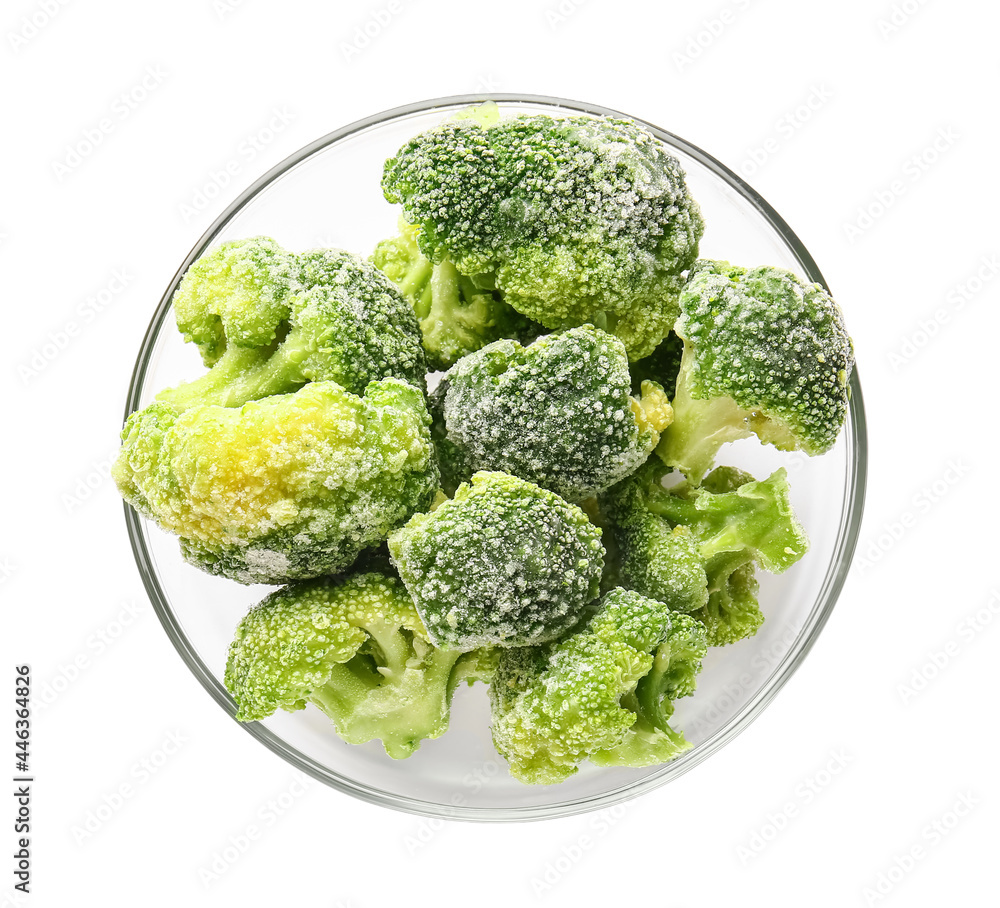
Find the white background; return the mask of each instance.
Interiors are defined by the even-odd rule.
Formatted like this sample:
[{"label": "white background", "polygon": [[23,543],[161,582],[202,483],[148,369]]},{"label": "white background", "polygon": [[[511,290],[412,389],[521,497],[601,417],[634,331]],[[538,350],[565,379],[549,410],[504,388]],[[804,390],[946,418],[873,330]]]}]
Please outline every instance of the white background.
[{"label": "white background", "polygon": [[[13,665],[30,662],[37,691],[54,684],[60,694],[33,718],[33,895],[12,894],[14,799],[0,800],[0,905],[198,906],[480,904],[830,905],[984,905],[994,899],[998,809],[996,670],[1000,632],[996,558],[995,375],[998,232],[996,7],[984,2],[721,0],[680,3],[415,0],[363,3],[180,0],[167,4],[6,0],[0,13],[0,81],[4,101],[0,219],[4,428],[0,576],[3,617],[0,675],[7,674],[9,707],[0,703],[0,779],[13,772]],[[364,115],[422,98],[483,90],[548,94],[608,105],[676,132],[744,174],[804,240],[844,308],[857,346],[871,437],[869,496],[858,557],[832,618],[803,666],[760,718],[719,753],[667,786],[612,814],[507,826],[433,822],[367,805],[313,782],[303,790],[294,771],[224,716],[178,658],[146,599],[129,550],[119,499],[107,476],[134,357],[152,310],[179,262],[226,203],[259,174],[307,142]],[[188,211],[219,166],[236,159],[240,171],[202,211]],[[99,146],[77,161],[67,155],[107,117]],[[110,803],[118,806],[94,834],[78,835],[89,814]],[[242,855],[232,849],[251,824],[263,831]],[[262,133],[278,110],[286,121],[279,132]],[[239,148],[263,134],[252,161]]]}]

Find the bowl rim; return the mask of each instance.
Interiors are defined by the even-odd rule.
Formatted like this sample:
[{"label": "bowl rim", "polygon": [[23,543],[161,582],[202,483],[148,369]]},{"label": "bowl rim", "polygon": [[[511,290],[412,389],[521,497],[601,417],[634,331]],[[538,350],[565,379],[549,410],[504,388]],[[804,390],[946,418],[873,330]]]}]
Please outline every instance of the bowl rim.
[{"label": "bowl rim", "polygon": [[[503,822],[560,818],[611,807],[662,786],[707,759],[751,723],[797,670],[828,620],[848,574],[859,537],[867,480],[867,429],[860,381],[856,365],[851,374],[849,413],[843,435],[848,446],[846,495],[849,503],[843,512],[832,557],[815,605],[786,653],[750,700],[725,725],[686,754],[641,779],[607,791],[554,804],[519,807],[477,807],[439,803],[387,792],[342,776],[296,749],[259,722],[237,723],[286,762],[315,779],[363,801],[421,816],[474,821]],[[224,209],[196,242],[168,284],[141,342],[127,395],[125,418],[138,409],[151,359],[174,292],[183,274],[241,209],[264,188],[315,153],[368,128],[409,115],[488,102],[548,107],[568,113],[629,119],[644,126],[658,138],[700,163],[752,205],[783,241],[811,281],[827,286],[816,262],[785,220],[738,174],[692,143],[643,119],[600,105],[544,95],[509,93],[450,95],[401,105],[352,122],[301,147],[257,178]],[[174,614],[160,584],[148,544],[143,519],[126,503],[125,519],[133,554],[144,586],[160,622],[187,667],[235,723],[236,705],[223,685],[203,661]]]}]

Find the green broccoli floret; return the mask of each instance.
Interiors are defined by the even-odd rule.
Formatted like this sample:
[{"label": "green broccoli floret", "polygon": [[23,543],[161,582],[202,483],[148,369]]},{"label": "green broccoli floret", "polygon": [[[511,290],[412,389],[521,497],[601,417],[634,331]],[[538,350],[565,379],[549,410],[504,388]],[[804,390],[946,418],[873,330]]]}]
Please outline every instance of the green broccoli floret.
[{"label": "green broccoli floret", "polygon": [[600,498],[602,513],[606,515],[610,528],[609,537],[614,540],[617,559],[615,582],[623,587],[664,603],[676,612],[691,612],[706,606],[709,598],[705,563],[696,538],[687,525],[674,526],[647,508],[645,497],[637,482],[625,480]]},{"label": "green broccoli floret", "polygon": [[697,622],[635,592],[616,589],[603,596],[597,611],[580,631],[547,645],[502,651],[490,689],[493,739],[498,752],[509,762],[512,775],[525,783],[557,784],[577,772],[578,764],[588,757],[603,765],[643,766],[668,761],[691,747],[681,733],[669,727],[673,699],[690,694],[705,651],[704,631]]},{"label": "green broccoli floret", "polygon": [[707,627],[709,645],[725,645],[753,635],[764,620],[756,596],[758,587],[754,572],[755,564],[774,574],[787,570],[807,551],[808,541],[792,510],[785,470],[780,468],[765,481],[755,481],[751,475],[731,467],[718,467],[699,487],[685,482],[668,490],[661,485],[665,467],[654,458],[640,471],[602,496],[601,503],[611,522],[619,556],[618,576],[622,585],[669,603],[673,608],[690,613]]},{"label": "green broccoli floret", "polygon": [[447,648],[472,649],[485,645],[524,646],[557,638],[580,620],[585,607],[597,597],[604,556],[599,533],[581,510],[549,491],[505,473],[481,471],[429,514],[418,514],[388,538],[392,560],[414,600],[432,642]]},{"label": "green broccoli floret", "polygon": [[188,268],[172,300],[177,326],[187,341],[197,344],[205,366],[212,366],[233,346],[241,348],[265,348],[278,341],[277,328],[287,316],[287,298],[296,285],[295,258],[272,239],[263,236],[224,243],[200,257]]},{"label": "green broccoli floret", "polygon": [[637,718],[621,742],[613,747],[600,750],[590,754],[591,761],[600,766],[618,766],[641,767],[668,762],[692,748],[683,733],[670,725],[676,699],[694,694],[697,679],[708,645],[705,626],[692,616],[672,611],[663,639],[655,649],[651,668],[621,700],[622,707],[634,713]]},{"label": "green broccoli floret", "polygon": [[295,391],[308,381],[331,380],[359,395],[370,381],[394,376],[423,389],[426,367],[415,315],[389,279],[370,263],[350,253],[332,249],[315,250],[293,256],[272,240],[259,238],[222,244],[196,261],[186,272],[172,300],[179,326],[186,339],[196,342],[210,371],[197,379],[161,393],[158,398],[178,409],[201,404],[238,407],[251,400]]},{"label": "green broccoli floret", "polygon": [[580,501],[616,483],[644,463],[673,415],[660,386],[645,382],[640,400],[630,396],[630,380],[626,350],[620,340],[589,324],[539,339],[525,348],[513,340],[500,340],[462,359],[446,373],[443,407],[444,440],[461,452],[451,460],[471,471],[480,470],[505,471],[550,489],[570,501]]},{"label": "green broccoli floret", "polygon": [[419,322],[427,362],[431,369],[445,370],[464,356],[500,338],[526,338],[540,333],[540,327],[505,303],[500,292],[491,286],[492,275],[470,276],[461,274],[452,262],[446,258],[434,264],[421,253],[416,240],[416,228],[402,222],[400,236],[381,241],[376,247],[373,261],[394,283],[413,308]]},{"label": "green broccoli floret", "polygon": [[224,683],[238,704],[237,720],[246,721],[262,720],[279,708],[294,712],[312,702],[332,720],[340,737],[354,745],[380,738],[388,755],[397,759],[410,756],[424,738],[435,738],[447,731],[452,694],[460,681],[490,680],[496,656],[482,650],[465,653],[432,647],[410,597],[392,572],[373,570],[294,583],[270,594],[241,620],[229,650]]},{"label": "green broccoli floret", "polygon": [[414,513],[429,505],[439,484],[424,397],[419,390],[395,378],[372,382],[360,398],[332,382],[312,382],[293,394],[273,396],[236,408],[202,405],[180,411],[160,401],[130,415],[122,432],[122,447],[111,471],[125,500],[164,529],[180,537],[183,556],[201,569],[246,583],[277,583],[335,572],[349,566],[363,549],[376,545]]},{"label": "green broccoli floret", "polygon": [[708,470],[722,444],[753,434],[782,450],[801,450],[812,456],[830,450],[845,420],[849,398],[849,380],[855,359],[840,308],[820,285],[806,283],[788,271],[770,267],[744,269],[725,262],[701,261],[695,265],[680,298],[681,312],[674,329],[685,344],[673,404],[676,417],[657,448],[658,456],[696,482]]},{"label": "green broccoli floret", "polygon": [[446,122],[409,140],[385,165],[382,184],[386,200],[402,204],[405,221],[417,227],[419,250],[434,263],[449,260],[465,275],[493,274],[493,283],[513,309],[551,329],[592,323],[620,337],[633,360],[648,355],[669,331],[675,319],[682,272],[695,261],[704,224],[698,207],[688,192],[681,165],[649,131],[633,121],[603,117],[523,115],[485,125],[479,117]]}]

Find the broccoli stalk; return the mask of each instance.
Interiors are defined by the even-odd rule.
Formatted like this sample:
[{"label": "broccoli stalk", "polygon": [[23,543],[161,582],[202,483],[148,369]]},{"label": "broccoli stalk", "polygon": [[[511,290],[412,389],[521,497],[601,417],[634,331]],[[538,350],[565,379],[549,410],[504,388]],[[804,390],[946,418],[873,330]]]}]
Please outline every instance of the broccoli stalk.
[{"label": "broccoli stalk", "polygon": [[460,273],[453,262],[445,257],[434,264],[422,254],[417,243],[417,229],[401,220],[399,236],[382,241],[376,246],[373,261],[396,285],[401,295],[411,303],[419,323],[428,364],[433,369],[447,369],[461,358],[500,338],[533,336],[540,328],[506,304],[492,283],[492,276],[485,274],[471,277]]},{"label": "broccoli stalk", "polygon": [[675,526],[686,526],[696,537],[701,555],[710,566],[713,558],[751,550],[755,560],[767,571],[779,574],[796,562],[806,551],[807,541],[791,507],[786,471],[781,467],[766,480],[756,481],[743,471],[722,467],[711,482],[700,487],[682,485],[669,490],[656,480],[662,471],[653,468],[639,473],[646,509]]},{"label": "broccoli stalk", "polygon": [[489,680],[494,662],[488,653],[436,649],[429,641],[412,602],[398,578],[388,569],[375,569],[292,584],[269,595],[246,615],[237,629],[229,654],[224,682],[238,703],[237,719],[244,721],[263,719],[279,707],[293,712],[312,702],[332,720],[339,736],[352,745],[380,738],[388,755],[396,760],[410,756],[424,739],[438,737],[447,730],[452,695],[460,681]]},{"label": "broccoli stalk", "polygon": [[347,662],[332,666],[326,683],[312,690],[307,699],[323,711],[334,722],[341,739],[356,745],[380,737],[388,755],[396,760],[412,754],[421,739],[438,737],[444,731],[454,685],[450,680],[456,665],[464,653],[454,650],[440,650],[396,628],[388,628],[384,622],[370,621],[363,626],[371,638],[365,651]]},{"label": "broccoli stalk", "polygon": [[789,272],[768,266],[749,270],[706,259],[695,264],[680,298],[681,313],[673,329],[684,343],[673,402],[674,420],[656,448],[661,459],[696,482],[707,472],[722,444],[754,435],[782,450],[801,450],[810,455],[825,453],[834,443],[846,416],[849,392],[848,383],[855,358],[839,307],[819,284],[807,284]]}]

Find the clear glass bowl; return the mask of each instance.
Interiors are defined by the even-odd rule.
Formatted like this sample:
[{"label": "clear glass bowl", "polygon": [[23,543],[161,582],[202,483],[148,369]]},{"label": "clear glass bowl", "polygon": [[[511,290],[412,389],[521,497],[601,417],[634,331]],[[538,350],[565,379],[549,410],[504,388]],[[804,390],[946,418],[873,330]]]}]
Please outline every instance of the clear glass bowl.
[{"label": "clear glass bowl", "polygon": [[[678,702],[674,719],[695,747],[668,765],[642,769],[601,769],[585,764],[573,778],[556,786],[528,786],[513,780],[491,744],[486,689],[481,685],[457,691],[449,732],[438,740],[426,741],[413,757],[397,762],[387,757],[378,741],[356,747],[341,742],[322,713],[312,707],[242,727],[294,766],[337,789],[372,803],[425,815],[485,821],[508,821],[564,816],[610,806],[665,784],[707,758],[748,724],[776,694],[808,652],[830,614],[848,571],[860,525],[866,474],[866,433],[861,390],[855,371],[847,425],[833,451],[819,458],[782,454],[751,439],[724,448],[718,461],[738,465],[763,478],[780,465],[788,468],[795,509],[811,540],[811,549],[799,564],[780,577],[761,573],[760,600],[767,619],[755,638],[709,652],[695,695]],[[256,235],[270,235],[291,251],[330,245],[369,255],[377,240],[395,233],[398,211],[382,199],[380,188],[382,164],[405,140],[485,96],[458,96],[408,105],[356,122],[310,143],[261,177],[217,218],[184,260],[159,303],[139,353],[127,401],[127,414],[147,404],[160,389],[200,374],[202,367],[194,346],[184,344],[172,322],[170,300],[183,272],[210,244]],[[236,710],[222,682],[228,645],[239,618],[271,588],[244,586],[205,574],[182,561],[176,541],[126,507],[127,525],[139,570],[159,618],[188,667],[231,718]],[[645,124],[684,165],[691,192],[701,205],[707,223],[700,254],[745,265],[774,264],[823,283],[817,264],[780,216],[743,180],[699,148],[651,124]],[[532,113],[628,116],[596,105],[538,96],[491,95],[505,114]]]}]

